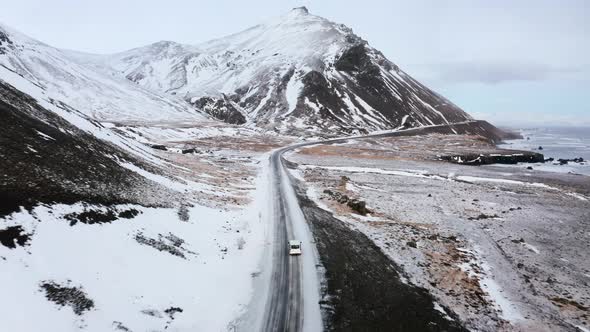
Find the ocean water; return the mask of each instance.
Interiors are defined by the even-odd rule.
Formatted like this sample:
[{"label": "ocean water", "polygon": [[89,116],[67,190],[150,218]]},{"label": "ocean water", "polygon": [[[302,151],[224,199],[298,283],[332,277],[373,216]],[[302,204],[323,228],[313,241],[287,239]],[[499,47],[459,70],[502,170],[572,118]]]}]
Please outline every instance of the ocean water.
[{"label": "ocean water", "polygon": [[[518,129],[524,139],[506,141],[505,143],[498,146],[502,148],[533,151],[544,154],[545,158],[553,158],[557,161],[553,163],[548,162],[544,164],[533,165],[534,169],[557,172],[581,174],[590,176],[590,127],[549,127],[545,128]],[[575,158],[583,158],[586,162],[580,164],[571,162],[567,165],[558,165],[557,159],[572,159]],[[532,166],[526,164],[517,165],[523,167]]]}]

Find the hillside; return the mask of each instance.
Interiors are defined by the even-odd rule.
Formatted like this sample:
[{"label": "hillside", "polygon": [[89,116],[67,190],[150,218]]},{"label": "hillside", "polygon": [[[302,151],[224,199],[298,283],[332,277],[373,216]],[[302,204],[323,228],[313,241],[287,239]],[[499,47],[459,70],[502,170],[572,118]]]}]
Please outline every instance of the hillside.
[{"label": "hillside", "polygon": [[147,89],[184,99],[196,108],[224,121],[286,134],[303,135],[332,135],[370,132],[370,131],[461,122],[471,120],[470,116],[446,99],[418,82],[347,27],[310,14],[305,7],[293,9],[287,14],[233,35],[196,45],[183,45],[168,40],[113,55],[102,56],[73,53],[69,54],[82,64],[89,65],[112,75],[119,75]]}]

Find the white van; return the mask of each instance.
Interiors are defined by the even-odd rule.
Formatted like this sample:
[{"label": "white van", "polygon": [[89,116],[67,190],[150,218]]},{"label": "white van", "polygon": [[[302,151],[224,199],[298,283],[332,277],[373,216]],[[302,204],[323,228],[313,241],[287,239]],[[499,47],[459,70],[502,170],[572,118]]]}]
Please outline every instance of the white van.
[{"label": "white van", "polygon": [[300,255],[302,254],[301,247],[301,241],[297,240],[290,240],[289,243],[289,255]]}]

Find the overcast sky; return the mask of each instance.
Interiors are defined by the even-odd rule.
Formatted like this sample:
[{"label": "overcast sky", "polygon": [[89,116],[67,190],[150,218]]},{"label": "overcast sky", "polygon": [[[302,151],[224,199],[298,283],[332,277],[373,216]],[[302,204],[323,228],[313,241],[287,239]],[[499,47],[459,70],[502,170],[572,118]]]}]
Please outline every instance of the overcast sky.
[{"label": "overcast sky", "polygon": [[108,53],[120,51],[162,40],[170,40],[192,44],[234,33],[273,17],[281,15],[296,6],[305,5],[312,13],[346,25],[409,73],[477,117],[487,119],[502,125],[515,121],[521,124],[532,123],[583,124],[590,125],[590,48],[590,1],[580,0],[563,1],[549,0],[507,0],[401,1],[383,0],[341,1],[318,0],[314,1],[276,0],[244,1],[232,0],[199,1],[181,0],[112,0],[90,1],[68,0],[1,0],[0,22],[53,46],[96,53]]}]

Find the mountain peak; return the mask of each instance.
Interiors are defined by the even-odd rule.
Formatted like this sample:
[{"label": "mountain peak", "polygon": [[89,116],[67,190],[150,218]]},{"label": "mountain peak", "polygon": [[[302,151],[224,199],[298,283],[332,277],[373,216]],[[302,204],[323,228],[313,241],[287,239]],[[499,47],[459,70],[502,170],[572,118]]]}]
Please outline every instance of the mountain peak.
[{"label": "mountain peak", "polygon": [[172,44],[176,44],[176,42],[165,40],[161,40],[159,41],[154,43],[154,45],[164,46],[168,46]]},{"label": "mountain peak", "polygon": [[293,14],[301,15],[305,15],[309,14],[309,13],[308,9],[304,6],[300,6],[302,7],[296,7],[292,9],[290,13]]}]

